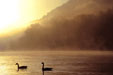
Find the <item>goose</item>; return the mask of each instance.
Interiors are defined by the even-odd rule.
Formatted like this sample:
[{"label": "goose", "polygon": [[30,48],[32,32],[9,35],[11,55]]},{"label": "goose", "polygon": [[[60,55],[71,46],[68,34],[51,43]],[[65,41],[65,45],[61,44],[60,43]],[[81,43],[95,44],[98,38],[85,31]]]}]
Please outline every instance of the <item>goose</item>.
[{"label": "goose", "polygon": [[27,66],[19,66],[19,64],[18,63],[14,64],[18,66],[18,70],[21,69],[27,69]]},{"label": "goose", "polygon": [[48,67],[44,68],[44,62],[42,62],[42,71],[52,71],[54,69],[52,68],[46,68]]}]

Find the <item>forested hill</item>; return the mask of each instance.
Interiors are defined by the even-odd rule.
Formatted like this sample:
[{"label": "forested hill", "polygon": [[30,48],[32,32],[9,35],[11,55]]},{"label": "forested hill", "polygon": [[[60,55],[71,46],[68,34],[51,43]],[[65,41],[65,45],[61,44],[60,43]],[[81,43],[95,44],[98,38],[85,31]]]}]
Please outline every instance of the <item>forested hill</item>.
[{"label": "forested hill", "polygon": [[113,0],[69,0],[68,2],[61,6],[55,9],[46,15],[46,16],[39,20],[36,20],[40,23],[35,23],[30,26],[25,32],[23,36],[19,40],[15,41],[13,41],[10,47],[10,48],[17,49],[72,49],[79,50],[77,49],[86,50],[113,50],[113,10]]}]

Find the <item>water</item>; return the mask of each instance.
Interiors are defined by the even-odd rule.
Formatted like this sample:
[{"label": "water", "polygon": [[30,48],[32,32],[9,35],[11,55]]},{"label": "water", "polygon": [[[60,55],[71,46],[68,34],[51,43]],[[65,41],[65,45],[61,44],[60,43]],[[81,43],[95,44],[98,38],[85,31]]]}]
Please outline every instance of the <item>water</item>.
[{"label": "water", "polygon": [[[113,75],[113,52],[103,51],[105,52],[95,51],[51,51],[35,51],[19,52],[15,52],[11,51],[13,52],[0,52],[0,75],[42,75],[42,71],[41,70],[42,66],[41,62],[45,62],[45,67],[49,67],[53,68],[53,71],[47,72],[45,72],[45,75]],[[29,68],[25,70],[21,70],[17,71],[17,66],[14,64],[18,62],[21,65],[27,65],[28,67]]]}]

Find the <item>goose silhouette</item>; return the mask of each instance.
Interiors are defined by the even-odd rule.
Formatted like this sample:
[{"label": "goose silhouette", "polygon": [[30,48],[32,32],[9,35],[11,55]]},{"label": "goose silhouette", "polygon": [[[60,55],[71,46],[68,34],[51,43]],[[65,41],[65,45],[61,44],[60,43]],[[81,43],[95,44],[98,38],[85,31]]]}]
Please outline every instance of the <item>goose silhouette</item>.
[{"label": "goose silhouette", "polygon": [[42,62],[42,75],[44,75],[44,71],[52,71],[53,68],[50,68],[46,67],[45,69],[44,65],[44,62]]},{"label": "goose silhouette", "polygon": [[18,63],[14,64],[17,65],[18,70],[21,69],[27,69],[27,66],[19,66],[19,64]]},{"label": "goose silhouette", "polygon": [[42,62],[42,71],[52,71],[53,69],[54,68],[50,68],[46,67],[45,69],[44,64],[44,62]]}]

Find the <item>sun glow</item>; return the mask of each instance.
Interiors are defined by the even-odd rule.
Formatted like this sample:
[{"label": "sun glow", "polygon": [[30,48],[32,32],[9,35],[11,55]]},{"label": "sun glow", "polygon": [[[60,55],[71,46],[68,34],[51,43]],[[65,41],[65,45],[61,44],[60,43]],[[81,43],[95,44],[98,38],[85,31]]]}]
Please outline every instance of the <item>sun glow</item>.
[{"label": "sun glow", "polygon": [[68,0],[0,0],[0,37],[5,35],[9,35],[18,31],[16,30],[20,30],[19,31],[23,29],[24,28],[25,28],[30,25],[29,23],[33,21],[41,18],[49,12],[59,6],[66,2]]},{"label": "sun glow", "polygon": [[15,21],[18,21],[20,17],[19,10],[19,0],[0,0],[0,33],[7,32],[7,30],[13,27],[12,23],[13,24],[17,22]]}]

